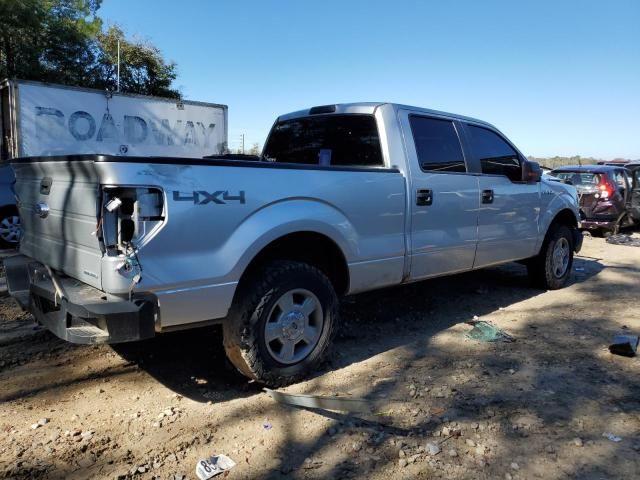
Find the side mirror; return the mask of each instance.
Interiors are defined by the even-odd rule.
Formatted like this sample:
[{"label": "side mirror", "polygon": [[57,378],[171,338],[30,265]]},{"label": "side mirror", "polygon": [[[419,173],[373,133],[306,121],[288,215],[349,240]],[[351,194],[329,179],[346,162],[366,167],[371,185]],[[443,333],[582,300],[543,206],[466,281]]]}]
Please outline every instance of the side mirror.
[{"label": "side mirror", "polygon": [[538,163],[526,160],[524,163],[523,168],[523,176],[522,180],[527,183],[535,183],[541,180],[542,173],[542,169]]}]

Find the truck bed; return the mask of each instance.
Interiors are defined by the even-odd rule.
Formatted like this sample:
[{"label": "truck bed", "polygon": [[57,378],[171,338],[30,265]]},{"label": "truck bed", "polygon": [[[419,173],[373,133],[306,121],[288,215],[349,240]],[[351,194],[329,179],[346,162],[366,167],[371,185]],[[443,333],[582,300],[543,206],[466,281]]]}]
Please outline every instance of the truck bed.
[{"label": "truck bed", "polygon": [[[323,233],[338,242],[352,270],[348,291],[353,292],[402,282],[405,268],[405,234],[406,182],[399,169],[304,165],[218,158],[201,159],[150,157],[124,157],[103,155],[24,158],[12,164],[16,172],[19,209],[26,225],[20,252],[63,273],[111,294],[127,295],[132,291],[154,293],[162,305],[162,326],[202,321],[225,316],[238,280],[252,257],[264,246],[296,225],[296,230]],[[122,276],[117,269],[123,258],[107,255],[96,234],[99,228],[100,194],[109,185],[134,185],[160,188],[163,192],[165,213],[163,224],[139,245],[137,256],[143,271],[141,281],[132,288],[130,279]],[[50,210],[47,218],[39,218],[33,211],[39,203],[46,203]],[[50,181],[48,194],[42,194],[44,179]]]}]

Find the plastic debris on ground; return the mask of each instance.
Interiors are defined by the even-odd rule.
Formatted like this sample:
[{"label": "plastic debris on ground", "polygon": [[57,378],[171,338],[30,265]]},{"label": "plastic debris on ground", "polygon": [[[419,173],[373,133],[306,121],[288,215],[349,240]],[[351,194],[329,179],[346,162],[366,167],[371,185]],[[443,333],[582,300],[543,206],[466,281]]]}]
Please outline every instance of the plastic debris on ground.
[{"label": "plastic debris on ground", "polygon": [[485,342],[494,342],[498,341],[509,342],[513,342],[514,338],[491,323],[484,321],[474,321],[468,323],[474,327],[469,331],[465,333],[465,336],[470,339]]},{"label": "plastic debris on ground", "polygon": [[201,480],[206,480],[229,470],[236,466],[236,463],[226,455],[220,454],[219,455],[215,455],[208,458],[199,460],[196,466],[196,475]]},{"label": "plastic debris on ground", "polygon": [[271,430],[273,427],[271,423],[264,423],[263,425],[263,429],[266,430]]},{"label": "plastic debris on ground", "polygon": [[300,394],[291,394],[272,390],[265,388],[265,392],[273,398],[276,402],[293,406],[317,409],[340,411],[354,413],[372,413],[372,406],[370,402],[364,399],[332,397]]},{"label": "plastic debris on ground", "polygon": [[610,441],[618,443],[618,442],[622,441],[622,438],[610,432],[606,432],[602,434],[602,436],[610,440]]},{"label": "plastic debris on ground", "polygon": [[607,238],[605,242],[616,245],[622,245],[627,246],[640,247],[640,237],[634,237],[630,235],[626,234],[615,234],[617,235],[612,235]]},{"label": "plastic debris on ground", "polygon": [[322,467],[323,463],[320,459],[314,458],[306,458],[302,466],[302,468],[306,470],[315,469]]},{"label": "plastic debris on ground", "polygon": [[630,357],[636,356],[637,349],[640,342],[640,338],[635,335],[631,335],[621,334],[615,336],[613,343],[609,347],[609,351],[613,354]]}]

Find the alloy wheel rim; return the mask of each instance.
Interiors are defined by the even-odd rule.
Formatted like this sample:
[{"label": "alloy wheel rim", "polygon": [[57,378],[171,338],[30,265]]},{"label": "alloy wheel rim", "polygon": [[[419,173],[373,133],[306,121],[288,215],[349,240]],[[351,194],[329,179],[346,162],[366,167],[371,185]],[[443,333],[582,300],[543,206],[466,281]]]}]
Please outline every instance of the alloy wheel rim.
[{"label": "alloy wheel rim", "polygon": [[570,246],[568,240],[565,238],[560,238],[556,243],[552,255],[552,273],[557,278],[564,276],[568,269],[570,256]]},{"label": "alloy wheel rim", "polygon": [[265,323],[265,341],[268,352],[276,362],[288,365],[298,363],[308,356],[315,348],[319,341],[322,333],[324,322],[324,316],[322,306],[316,295],[305,289],[294,289],[283,294],[273,305]]},{"label": "alloy wheel rim", "polygon": [[18,243],[21,233],[21,225],[19,216],[14,215],[3,218],[0,222],[0,238],[6,242],[11,243]]}]

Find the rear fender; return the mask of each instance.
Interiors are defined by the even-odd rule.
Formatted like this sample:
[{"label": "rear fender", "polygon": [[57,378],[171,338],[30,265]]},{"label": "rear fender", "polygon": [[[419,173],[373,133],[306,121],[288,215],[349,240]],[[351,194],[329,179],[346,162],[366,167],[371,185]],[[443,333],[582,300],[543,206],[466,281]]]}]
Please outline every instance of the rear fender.
[{"label": "rear fender", "polygon": [[[245,219],[222,246],[216,255],[217,271],[214,267],[213,271],[227,272],[223,281],[238,281],[249,264],[258,253],[272,242],[288,234],[300,232],[312,232],[324,235],[333,241],[342,252],[347,262],[358,257],[361,239],[351,223],[344,214],[331,205],[314,199],[299,198],[280,201],[264,206]],[[309,245],[310,250],[315,247]]]}]

